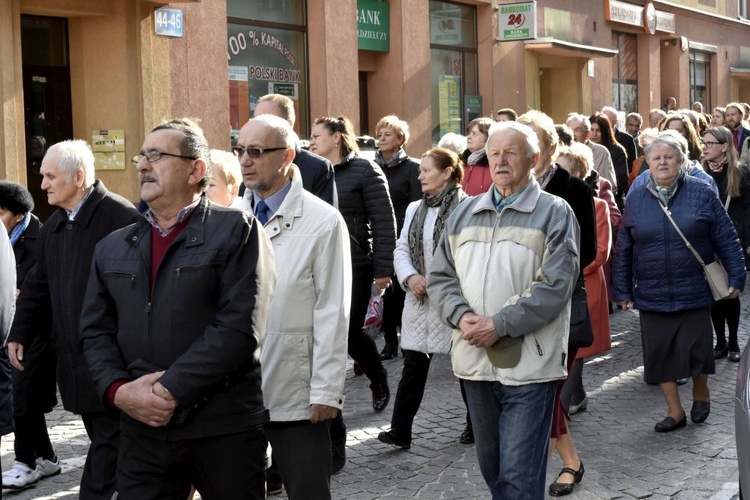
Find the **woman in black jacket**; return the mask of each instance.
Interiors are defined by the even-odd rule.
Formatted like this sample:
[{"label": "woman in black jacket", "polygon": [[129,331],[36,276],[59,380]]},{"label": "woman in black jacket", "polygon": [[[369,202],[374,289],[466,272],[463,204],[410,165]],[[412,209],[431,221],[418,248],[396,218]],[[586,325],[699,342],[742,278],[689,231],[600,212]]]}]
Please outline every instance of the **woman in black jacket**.
[{"label": "woman in black jacket", "polygon": [[[724,126],[708,128],[702,139],[703,153],[702,167],[715,181],[719,189],[720,199],[728,213],[736,230],[747,260],[747,250],[750,245],[750,172],[747,167],[738,165],[738,156],[731,131]],[[715,360],[728,356],[729,361],[740,362],[741,352],[738,342],[738,330],[741,310],[739,297],[717,301],[712,307],[711,317],[716,337],[714,352]],[[725,335],[725,323],[729,331],[728,344]]]},{"label": "woman in black jacket", "polygon": [[[346,117],[322,117],[315,120],[310,139],[310,150],[330,160],[334,166],[339,209],[347,225],[350,235],[352,263],[352,294],[348,340],[348,354],[358,362],[371,382],[373,409],[379,412],[387,407],[390,397],[387,375],[373,340],[362,332],[367,307],[372,292],[382,293],[390,285],[393,272],[393,253],[396,241],[396,225],[386,177],[381,169],[374,162],[358,157],[358,147],[351,123]],[[343,467],[345,434],[342,420],[336,419],[332,425],[331,435],[334,446],[334,471]]]},{"label": "woman in black jacket", "polygon": [[619,186],[628,186],[628,179],[629,175],[627,154],[625,149],[615,138],[613,128],[607,116],[599,111],[590,116],[591,128],[591,141],[606,147],[610,153],[615,172],[618,189],[615,197],[620,211],[624,206],[624,197],[628,189]]},{"label": "woman in black jacket", "polygon": [[[376,135],[378,142],[378,149],[375,155],[375,161],[385,174],[396,220],[397,235],[400,235],[404,222],[407,207],[411,202],[422,199],[422,188],[419,179],[419,163],[407,155],[404,148],[409,139],[409,128],[407,123],[394,115],[389,115],[380,119],[376,126]],[[398,355],[398,340],[397,331],[401,326],[401,319],[404,307],[405,293],[400,286],[393,286],[388,288],[383,298],[383,323],[382,328],[385,339],[385,345],[380,355],[382,360],[390,360]]]}]

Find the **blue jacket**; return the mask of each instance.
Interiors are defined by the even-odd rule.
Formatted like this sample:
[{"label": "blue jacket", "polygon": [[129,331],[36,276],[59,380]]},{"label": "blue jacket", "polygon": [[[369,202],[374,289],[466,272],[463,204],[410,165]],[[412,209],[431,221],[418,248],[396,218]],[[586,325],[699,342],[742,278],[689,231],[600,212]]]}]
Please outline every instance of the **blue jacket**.
[{"label": "blue jacket", "polygon": [[[710,307],[714,301],[700,265],[660,207],[658,197],[648,184],[632,190],[627,198],[623,218],[618,236],[613,269],[612,285],[616,301],[632,300],[636,309],[657,312],[669,312]],[[745,283],[744,259],[739,239],[732,223],[717,196],[707,184],[693,177],[682,174],[668,207],[678,226],[707,265],[719,257],[728,273],[730,286],[742,290]]]}]

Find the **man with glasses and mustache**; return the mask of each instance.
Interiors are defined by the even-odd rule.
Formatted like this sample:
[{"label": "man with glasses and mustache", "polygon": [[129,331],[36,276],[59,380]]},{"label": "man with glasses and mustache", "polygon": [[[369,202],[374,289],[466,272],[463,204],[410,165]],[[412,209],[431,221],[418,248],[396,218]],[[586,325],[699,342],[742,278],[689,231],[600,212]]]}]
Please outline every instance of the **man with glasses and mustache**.
[{"label": "man with glasses and mustache", "polygon": [[212,204],[204,194],[211,178],[209,146],[201,129],[190,119],[180,119],[157,125],[145,139],[140,153],[133,158],[141,185],[140,196],[150,206],[140,221],[109,236],[96,249],[81,319],[82,346],[98,393],[108,406],[122,410],[121,431],[117,483],[122,498],[186,499],[193,484],[204,498],[265,499],[264,474],[266,440],[263,425],[269,417],[262,400],[259,344],[264,334],[269,301],[275,285],[273,252],[263,229],[250,214]]},{"label": "man with glasses and mustache", "polygon": [[[118,412],[104,406],[97,395],[85,362],[79,335],[79,320],[95,247],[100,240],[112,232],[138,220],[139,214],[130,202],[106,189],[101,181],[95,179],[94,155],[82,139],[57,143],[48,149],[41,164],[42,186],[49,204],[58,207],[40,230],[37,242],[37,264],[27,275],[21,287],[16,314],[9,338],[8,351],[11,363],[17,370],[36,369],[32,365],[39,357],[25,357],[25,349],[32,345],[37,336],[51,329],[57,364],[57,378],[64,409],[81,415],[87,434],[91,441],[80,485],[80,498],[109,500],[115,491],[118,437],[120,430]],[[43,468],[14,466],[19,477],[17,484],[26,485],[38,481],[44,474]]]}]

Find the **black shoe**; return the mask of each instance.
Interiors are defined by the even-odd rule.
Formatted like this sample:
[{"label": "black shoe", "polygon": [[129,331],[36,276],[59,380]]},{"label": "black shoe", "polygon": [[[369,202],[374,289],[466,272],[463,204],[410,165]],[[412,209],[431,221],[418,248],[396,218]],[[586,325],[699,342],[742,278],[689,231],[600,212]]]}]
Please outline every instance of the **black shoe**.
[{"label": "black shoe", "polygon": [[727,356],[730,361],[735,362],[739,362],[741,358],[741,353],[738,351],[729,351]]},{"label": "black shoe", "polygon": [[346,455],[345,440],[337,442],[332,442],[331,450],[332,464],[332,474],[335,474],[341,470],[344,466],[346,462]]},{"label": "black shoe", "polygon": [[378,440],[383,443],[395,446],[399,448],[407,450],[410,449],[410,439],[405,439],[397,434],[392,428],[390,431],[386,431],[380,432],[378,436]]},{"label": "black shoe", "polygon": [[684,416],[678,421],[671,417],[667,417],[655,425],[655,431],[661,433],[670,432],[679,428],[685,427],[687,422],[686,415],[682,415]]},{"label": "black shoe", "polygon": [[709,415],[710,411],[710,402],[698,401],[694,401],[692,407],[690,415],[693,423],[701,423],[705,421]]},{"label": "black shoe", "polygon": [[461,444],[474,444],[475,440],[473,432],[473,429],[471,425],[467,425],[464,430],[461,434],[459,440]]},{"label": "black shoe", "polygon": [[570,468],[564,467],[558,476],[558,480],[561,475],[567,473],[574,476],[574,483],[563,483],[555,482],[549,486],[549,494],[556,497],[568,495],[573,492],[576,483],[580,483],[585,472],[583,463],[581,460],[578,472]]},{"label": "black shoe", "polygon": [[398,345],[396,344],[386,343],[383,348],[380,354],[380,359],[384,361],[386,360],[390,360],[398,356]]},{"label": "black shoe", "polygon": [[387,374],[384,374],[382,383],[378,384],[371,384],[370,387],[372,394],[372,401],[373,409],[377,412],[383,411],[388,405],[390,398],[390,393],[387,380]]}]

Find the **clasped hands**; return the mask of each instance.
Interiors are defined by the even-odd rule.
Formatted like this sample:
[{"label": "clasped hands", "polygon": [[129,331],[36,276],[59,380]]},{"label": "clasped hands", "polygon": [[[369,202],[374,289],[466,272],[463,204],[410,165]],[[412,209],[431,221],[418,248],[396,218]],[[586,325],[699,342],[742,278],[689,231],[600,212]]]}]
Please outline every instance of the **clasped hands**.
[{"label": "clasped hands", "polygon": [[462,315],[458,325],[463,335],[463,339],[467,341],[470,345],[477,347],[488,347],[494,345],[500,338],[496,330],[491,317],[478,315],[472,312],[467,312]]},{"label": "clasped hands", "polygon": [[152,427],[163,427],[169,423],[178,404],[176,400],[159,381],[164,372],[162,371],[145,375],[124,384],[118,388],[114,398],[115,406],[136,420]]}]

